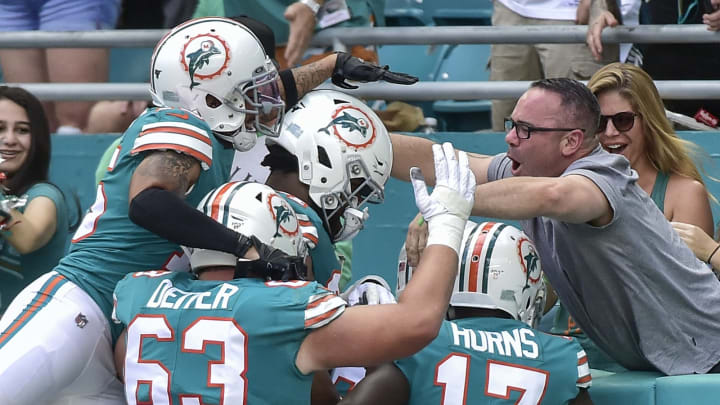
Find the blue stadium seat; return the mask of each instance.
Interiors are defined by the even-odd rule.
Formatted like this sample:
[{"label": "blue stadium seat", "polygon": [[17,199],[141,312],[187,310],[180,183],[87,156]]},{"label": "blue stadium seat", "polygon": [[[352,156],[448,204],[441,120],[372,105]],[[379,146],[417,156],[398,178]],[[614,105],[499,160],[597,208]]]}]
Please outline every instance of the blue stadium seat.
[{"label": "blue stadium seat", "polygon": [[109,62],[109,82],[114,83],[126,83],[149,82],[149,69],[153,48],[111,48]]},{"label": "blue stadium seat", "polygon": [[491,20],[493,7],[492,0],[424,0],[423,5],[424,13],[432,19],[435,25],[491,25]]},{"label": "blue stadium seat", "polygon": [[[486,67],[490,53],[490,45],[484,44],[463,44],[443,46],[441,62],[435,74],[435,81],[489,81],[489,73]],[[471,131],[490,128],[490,122],[491,100],[470,100],[466,101],[446,100],[439,100],[432,103],[433,115],[439,119],[439,129],[445,131]]]},{"label": "blue stadium seat", "polygon": [[[383,65],[389,65],[392,70],[396,71],[403,72],[417,76],[422,81],[431,81],[435,80],[435,75],[441,62],[441,58],[444,48],[440,46],[416,45],[385,45],[378,47],[379,62]],[[433,116],[432,101],[425,101],[421,102],[408,102],[421,108],[425,116]]]},{"label": "blue stadium seat", "polygon": [[430,81],[435,80],[435,76],[440,65],[444,49],[442,46],[417,45],[383,45],[378,48],[378,57],[381,64],[390,66],[391,70],[408,73],[417,76],[422,81]]},{"label": "blue stadium seat", "polygon": [[660,373],[656,372],[637,372],[639,371],[616,373],[609,373],[598,370],[591,370],[593,378],[589,392],[594,404],[599,405],[631,404],[636,405],[654,405],[656,396],[656,382],[658,378],[664,376]]},{"label": "blue stadium seat", "polygon": [[426,15],[422,7],[422,0],[387,0],[385,4],[384,14],[386,26],[422,26],[432,24],[432,18]]},{"label": "blue stadium seat", "polygon": [[599,370],[591,370],[593,378],[592,385],[589,392],[594,404],[599,405],[631,404],[638,405],[716,404],[720,395],[720,374],[666,376],[657,372],[630,371],[618,373],[610,373]]},{"label": "blue stadium seat", "polygon": [[683,375],[662,377],[656,379],[656,405],[665,405],[689,403],[696,404],[715,404],[720,402],[720,374],[706,374],[704,375]]}]

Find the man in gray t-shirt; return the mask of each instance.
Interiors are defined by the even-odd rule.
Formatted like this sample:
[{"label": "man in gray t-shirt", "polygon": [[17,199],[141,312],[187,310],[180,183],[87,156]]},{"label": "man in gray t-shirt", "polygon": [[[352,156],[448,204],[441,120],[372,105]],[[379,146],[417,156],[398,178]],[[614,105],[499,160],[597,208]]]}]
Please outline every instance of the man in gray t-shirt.
[{"label": "man in gray t-shirt", "polygon": [[[471,165],[478,180],[473,215],[521,220],[524,231],[532,238],[539,252],[546,275],[573,317],[588,336],[624,367],[634,370],[658,370],[667,374],[707,373],[720,362],[720,284],[708,267],[698,260],[647,195],[636,183],[637,175],[623,156],[611,154],[601,149],[595,136],[599,112],[596,99],[584,85],[569,79],[546,79],[534,83],[519,101],[506,125],[508,152],[494,157],[472,154]],[[394,156],[393,175],[401,173],[408,166],[419,164],[425,174],[433,173],[425,168],[429,141],[409,137],[393,136]],[[419,253],[417,236],[409,232],[407,244],[408,256]]]}]

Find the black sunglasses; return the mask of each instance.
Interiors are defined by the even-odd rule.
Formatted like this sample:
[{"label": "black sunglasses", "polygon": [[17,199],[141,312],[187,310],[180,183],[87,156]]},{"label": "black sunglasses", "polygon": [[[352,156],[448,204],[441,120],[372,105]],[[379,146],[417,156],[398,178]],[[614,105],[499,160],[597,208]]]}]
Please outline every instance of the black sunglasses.
[{"label": "black sunglasses", "polygon": [[601,115],[599,123],[598,132],[605,132],[607,125],[608,121],[611,120],[616,130],[623,132],[628,131],[634,127],[635,117],[639,115],[630,111],[626,111],[610,115]]},{"label": "black sunglasses", "polygon": [[505,131],[510,132],[514,127],[516,130],[516,134],[519,139],[529,139],[532,132],[545,132],[568,131],[579,130],[584,133],[586,129],[578,128],[559,128],[539,127],[535,127],[528,124],[524,123],[517,122],[512,119],[508,117],[504,119],[504,123]]}]

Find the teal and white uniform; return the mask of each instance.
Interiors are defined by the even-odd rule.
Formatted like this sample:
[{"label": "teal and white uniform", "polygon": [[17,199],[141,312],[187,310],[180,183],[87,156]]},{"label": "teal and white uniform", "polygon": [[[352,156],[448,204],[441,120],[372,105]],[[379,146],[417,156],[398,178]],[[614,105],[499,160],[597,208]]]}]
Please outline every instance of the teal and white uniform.
[{"label": "teal and white uniform", "polygon": [[0,315],[4,312],[11,301],[24,287],[41,275],[51,270],[65,254],[68,240],[70,236],[69,232],[68,205],[61,191],[56,187],[48,183],[36,183],[27,190],[27,204],[17,208],[19,212],[24,212],[26,206],[34,199],[38,197],[47,197],[54,203],[56,210],[56,230],[49,242],[42,247],[30,253],[23,255],[16,251],[6,239],[0,237]]},{"label": "teal and white uniform", "polygon": [[584,351],[575,340],[546,334],[529,328],[526,324],[511,319],[489,318],[468,318],[452,321],[444,321],[437,338],[415,355],[395,362],[410,384],[410,405],[475,403],[492,404],[516,404],[521,395],[527,403],[565,404],[577,396],[580,388],[588,388],[592,382]]},{"label": "teal and white uniform", "polygon": [[135,273],[125,277],[115,288],[116,306],[113,317],[127,326],[127,354],[125,360],[126,397],[129,404],[144,403],[180,403],[182,397],[193,397],[200,404],[310,404],[312,374],[304,375],[295,367],[295,359],[301,344],[310,331],[328,324],[343,313],[346,302],[315,282],[300,281],[278,282],[247,278],[224,281],[199,281],[192,274],[161,271]]},{"label": "teal and white uniform", "polygon": [[126,274],[143,269],[152,268],[175,270],[180,269],[188,263],[179,245],[171,242],[133,223],[128,217],[128,196],[129,184],[134,171],[144,158],[145,152],[157,150],[173,150],[193,156],[201,162],[203,169],[197,182],[186,199],[187,203],[195,207],[210,190],[227,181],[234,150],[220,144],[204,121],[191,113],[178,109],[155,108],[147,110],[129,127],[111,160],[109,168],[98,187],[96,200],[84,218],[80,227],[73,237],[69,254],[59,262],[56,271],[85,290],[109,317],[112,307],[112,292],[116,283]]},{"label": "teal and white uniform", "polygon": [[[47,403],[62,400],[68,403],[100,403],[111,405],[125,404],[122,386],[117,379],[112,354],[112,345],[121,328],[109,321],[112,308],[112,293],[116,283],[129,273],[148,268],[175,270],[189,269],[189,264],[180,247],[134,224],[128,217],[129,184],[135,170],[148,152],[159,150],[172,150],[192,156],[200,162],[203,169],[197,182],[185,200],[194,207],[206,193],[228,180],[234,149],[224,147],[213,136],[209,127],[198,117],[183,109],[153,108],[147,110],[131,124],[111,157],[108,170],[98,185],[96,200],[88,211],[74,236],[70,251],[53,270],[35,280],[13,300],[0,323],[0,403],[7,404]],[[32,388],[26,386],[27,375],[33,375]]]},{"label": "teal and white uniform", "polygon": [[316,281],[324,285],[333,292],[338,292],[342,290],[340,283],[342,266],[339,260],[329,234],[325,229],[322,221],[317,213],[305,202],[291,194],[279,192],[286,199],[296,213],[301,229],[304,238],[308,244],[310,254],[312,261],[312,267],[314,275]]}]

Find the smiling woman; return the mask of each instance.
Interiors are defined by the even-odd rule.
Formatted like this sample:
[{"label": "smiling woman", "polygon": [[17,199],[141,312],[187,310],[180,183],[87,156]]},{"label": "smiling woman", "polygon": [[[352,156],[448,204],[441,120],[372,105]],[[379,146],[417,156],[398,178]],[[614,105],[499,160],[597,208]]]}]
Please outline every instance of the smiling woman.
[{"label": "smiling woman", "polygon": [[601,143],[611,153],[621,154],[629,160],[633,169],[638,173],[638,185],[647,192],[668,220],[690,223],[700,227],[709,235],[713,235],[713,223],[709,200],[709,195],[693,159],[696,149],[695,145],[678,137],[666,117],[664,106],[651,77],[641,69],[633,65],[614,63],[604,67],[591,77],[588,86],[598,98],[602,116],[598,135]]},{"label": "smiling woman", "polygon": [[0,314],[6,310],[9,303],[29,282],[53,268],[64,254],[67,240],[69,236],[68,206],[62,193],[58,188],[48,182],[48,171],[50,159],[50,138],[48,122],[41,104],[33,95],[20,88],[1,86],[0,91],[0,175],[0,283]]}]

